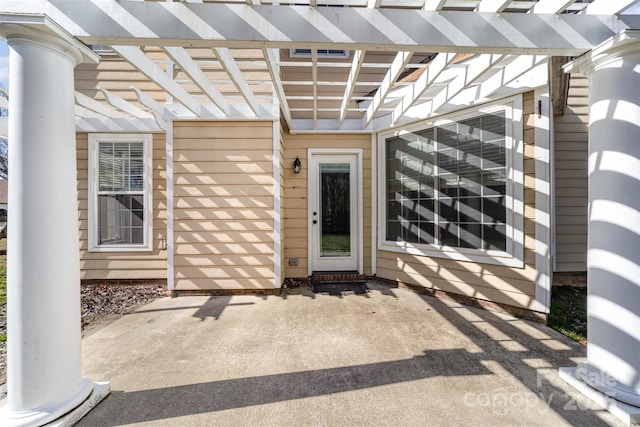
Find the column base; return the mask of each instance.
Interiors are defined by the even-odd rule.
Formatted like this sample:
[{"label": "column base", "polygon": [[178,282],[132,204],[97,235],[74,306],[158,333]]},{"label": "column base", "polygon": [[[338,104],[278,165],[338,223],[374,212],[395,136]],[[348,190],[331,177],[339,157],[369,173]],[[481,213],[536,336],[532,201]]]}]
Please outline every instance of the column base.
[{"label": "column base", "polygon": [[616,395],[614,391],[610,392],[603,392],[591,386],[591,382],[586,381],[582,378],[584,367],[579,366],[572,368],[559,368],[559,377],[565,381],[601,407],[606,410],[626,424],[631,427],[640,426],[640,407],[630,405],[615,399]]},{"label": "column base", "polygon": [[110,387],[109,383],[92,383],[88,378],[83,378],[80,387],[70,396],[61,401],[51,405],[31,411],[9,411],[5,405],[0,411],[0,425],[13,427],[50,425],[53,426],[70,426],[74,424],[91,409],[97,405],[110,391]]}]

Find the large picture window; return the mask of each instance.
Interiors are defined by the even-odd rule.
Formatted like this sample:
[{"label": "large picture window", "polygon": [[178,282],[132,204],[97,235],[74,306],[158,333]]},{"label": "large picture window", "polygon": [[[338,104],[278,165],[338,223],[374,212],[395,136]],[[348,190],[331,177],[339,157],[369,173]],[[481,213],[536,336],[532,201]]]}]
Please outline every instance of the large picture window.
[{"label": "large picture window", "polygon": [[151,197],[151,137],[147,135],[90,135],[90,171],[92,196],[90,202],[90,249],[98,251],[151,250],[151,228],[152,224]]},{"label": "large picture window", "polygon": [[390,246],[434,249],[462,253],[476,253],[497,255],[513,253],[514,223],[514,184],[507,179],[514,168],[513,113],[511,106],[495,106],[470,113],[462,113],[447,119],[415,126],[383,137],[385,179],[383,186],[385,215],[383,241]]}]

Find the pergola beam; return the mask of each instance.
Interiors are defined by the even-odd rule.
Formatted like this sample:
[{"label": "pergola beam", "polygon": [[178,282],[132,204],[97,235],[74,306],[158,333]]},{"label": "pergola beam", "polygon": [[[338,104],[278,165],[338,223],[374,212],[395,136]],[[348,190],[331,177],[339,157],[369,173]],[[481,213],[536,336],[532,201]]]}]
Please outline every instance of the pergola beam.
[{"label": "pergola beam", "polygon": [[371,48],[386,51],[412,51],[567,55],[579,55],[625,29],[640,28],[640,15],[590,15],[602,11],[623,10],[632,0],[617,0],[614,6],[604,7],[610,0],[598,1],[588,6],[589,14],[490,13],[447,10],[435,11],[412,9],[374,8],[312,8],[304,6],[227,4],[212,3],[188,4],[177,2],[118,2],[111,0],[59,0],[24,2],[20,0],[3,0],[3,13],[0,22],[16,22],[20,16],[32,22],[47,17],[86,44],[151,45],[209,47],[213,46],[254,48],[273,47],[337,48],[367,50]]}]

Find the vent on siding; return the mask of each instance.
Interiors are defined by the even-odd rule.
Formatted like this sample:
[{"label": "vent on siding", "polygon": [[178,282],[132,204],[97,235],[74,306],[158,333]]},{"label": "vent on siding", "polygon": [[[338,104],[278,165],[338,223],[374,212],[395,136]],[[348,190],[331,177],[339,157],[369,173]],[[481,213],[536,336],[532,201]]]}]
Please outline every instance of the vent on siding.
[{"label": "vent on siding", "polygon": [[[345,50],[333,49],[318,49],[316,50],[318,58],[339,59],[349,59],[349,51]],[[290,49],[290,56],[293,58],[312,58],[312,49],[307,49],[301,48],[299,49]]]},{"label": "vent on siding", "polygon": [[110,46],[105,45],[88,45],[88,47],[101,57],[106,56],[113,56],[117,54],[109,47]]}]

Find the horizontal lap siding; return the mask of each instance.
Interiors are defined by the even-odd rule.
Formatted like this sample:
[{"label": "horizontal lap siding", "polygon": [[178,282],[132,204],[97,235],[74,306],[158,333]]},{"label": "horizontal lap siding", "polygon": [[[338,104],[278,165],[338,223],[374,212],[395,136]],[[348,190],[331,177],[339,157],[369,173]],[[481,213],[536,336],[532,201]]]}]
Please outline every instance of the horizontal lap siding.
[{"label": "horizontal lap siding", "polygon": [[525,179],[524,184],[524,258],[525,264],[523,268],[516,268],[408,254],[381,250],[377,251],[377,276],[409,284],[466,296],[521,308],[534,309],[535,303],[535,282],[536,278],[535,259],[535,165],[534,156],[534,101],[533,92],[523,94],[524,120],[524,139],[525,143],[524,162]]},{"label": "horizontal lap siding", "polygon": [[78,201],[79,211],[80,250],[81,279],[86,280],[101,280],[112,279],[123,280],[156,279],[166,280],[167,265],[166,258],[166,251],[162,249],[162,240],[166,235],[166,139],[164,134],[153,134],[153,250],[149,252],[88,252],[88,135],[87,133],[77,134]]},{"label": "horizontal lap siding", "polygon": [[555,144],[556,236],[556,272],[562,272],[586,271],[587,265],[588,169],[588,80],[584,75],[572,74],[570,80],[568,103],[562,116],[555,116],[554,129]]},{"label": "horizontal lap siding", "polygon": [[174,122],[174,199],[175,289],[180,290],[255,289],[274,287],[274,260],[273,169],[272,122]]},{"label": "horizontal lap siding", "polygon": [[[285,230],[285,276],[291,278],[308,276],[308,244],[308,186],[308,148],[337,148],[362,149],[363,155],[363,186],[362,190],[363,204],[363,250],[364,274],[371,274],[371,187],[372,183],[371,154],[371,136],[367,134],[313,135],[295,135],[285,134],[284,139],[285,154],[284,161],[284,197],[286,201],[286,208],[282,219]],[[293,173],[293,163],[296,157],[300,158],[303,167],[299,175]],[[292,266],[288,264],[290,258],[296,258],[300,261],[298,266]]]}]

